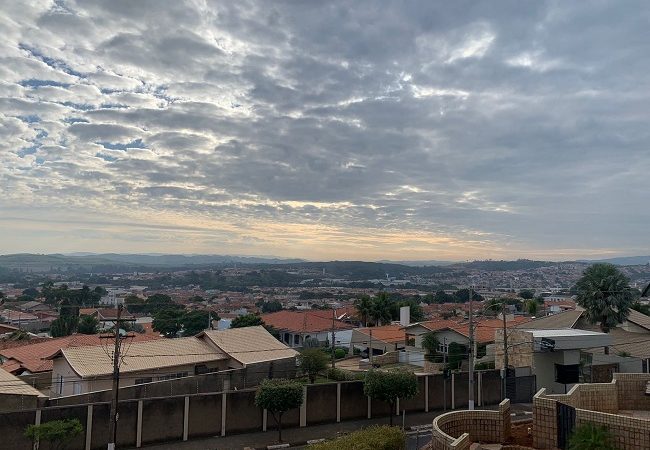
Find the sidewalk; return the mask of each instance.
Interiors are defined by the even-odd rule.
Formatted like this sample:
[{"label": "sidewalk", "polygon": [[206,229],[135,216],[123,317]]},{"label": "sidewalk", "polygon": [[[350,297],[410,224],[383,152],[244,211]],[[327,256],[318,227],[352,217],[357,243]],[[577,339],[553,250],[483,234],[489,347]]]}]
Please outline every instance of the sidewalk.
[{"label": "sidewalk", "polygon": [[[141,448],[152,450],[236,450],[241,450],[245,447],[260,449],[277,442],[277,431],[273,428],[266,432],[258,432],[227,436],[191,440],[186,442],[176,441],[155,445],[149,445]],[[304,427],[283,429],[283,442],[295,445],[305,444],[307,440],[323,438],[329,439],[334,438],[339,434],[346,433],[375,424],[388,425],[389,421],[388,417],[357,420]],[[434,418],[445,412],[441,410],[426,413],[422,412],[412,413],[406,415],[405,425],[407,429],[412,426],[431,425]],[[393,416],[393,425],[401,426],[403,417]],[[269,427],[276,427],[271,418]],[[513,413],[518,410],[513,407]],[[485,409],[494,409],[490,407]]]}]

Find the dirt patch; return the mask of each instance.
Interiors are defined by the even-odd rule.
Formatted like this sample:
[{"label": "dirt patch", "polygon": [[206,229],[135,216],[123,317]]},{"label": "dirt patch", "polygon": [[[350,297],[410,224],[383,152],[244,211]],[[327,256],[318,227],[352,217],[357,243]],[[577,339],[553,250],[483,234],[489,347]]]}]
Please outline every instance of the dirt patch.
[{"label": "dirt patch", "polygon": [[[518,445],[532,448],[533,443],[532,430],[532,420],[530,421],[513,423],[511,427],[511,435],[506,444],[514,445]],[[529,433],[529,429],[531,429],[531,433]]]}]

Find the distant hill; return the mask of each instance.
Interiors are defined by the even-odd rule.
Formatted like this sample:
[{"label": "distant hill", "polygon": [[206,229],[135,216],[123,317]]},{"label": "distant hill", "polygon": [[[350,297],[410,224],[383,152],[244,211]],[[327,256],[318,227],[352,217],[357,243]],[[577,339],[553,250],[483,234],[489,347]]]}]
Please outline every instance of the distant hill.
[{"label": "distant hill", "polygon": [[547,261],[539,261],[523,259],[513,261],[499,260],[488,260],[467,262],[455,264],[450,267],[455,267],[469,269],[491,271],[504,271],[525,270],[538,269],[536,268],[555,266],[563,263]]},{"label": "distant hill", "polygon": [[287,270],[311,270],[315,272],[325,272],[326,277],[343,278],[353,280],[384,279],[388,276],[392,278],[399,278],[408,275],[424,275],[436,273],[449,272],[449,268],[434,266],[418,267],[389,263],[382,263],[358,261],[332,261],[328,262],[305,262],[290,264],[276,265],[271,267]]},{"label": "distant hill", "polygon": [[378,263],[393,264],[403,265],[410,266],[418,267],[431,266],[446,266],[459,263],[456,261],[431,260],[408,260],[402,261],[382,260],[378,261]]},{"label": "distant hill", "polygon": [[51,270],[82,271],[95,271],[138,270],[152,269],[204,267],[237,263],[246,264],[273,264],[299,262],[304,261],[299,259],[290,259],[255,257],[219,255],[158,255],[136,254],[99,254],[78,253],[74,254],[18,254],[0,255],[0,267],[36,272],[47,272]]},{"label": "distant hill", "polygon": [[581,260],[581,262],[590,263],[604,262],[617,265],[644,265],[650,263],[650,256],[632,256],[628,257],[617,257],[605,259],[593,260]]}]

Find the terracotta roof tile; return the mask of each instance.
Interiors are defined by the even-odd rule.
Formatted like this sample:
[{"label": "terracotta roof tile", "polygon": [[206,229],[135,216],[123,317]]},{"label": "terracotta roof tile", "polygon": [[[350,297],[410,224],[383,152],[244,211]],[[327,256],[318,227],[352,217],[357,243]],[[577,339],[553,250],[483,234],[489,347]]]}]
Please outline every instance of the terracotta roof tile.
[{"label": "terracotta roof tile", "polygon": [[[266,324],[280,330],[285,330],[296,333],[314,333],[331,330],[333,325],[331,315],[333,311],[325,311],[330,314],[329,318],[323,317],[321,312],[311,311],[292,311],[284,310],[273,313],[263,314],[261,317]],[[338,330],[351,329],[352,325],[336,320],[334,320],[334,327]]]},{"label": "terracotta roof tile", "polygon": [[[27,370],[32,373],[44,372],[52,370],[52,361],[45,359],[61,349],[76,347],[93,346],[101,346],[102,342],[99,335],[94,335],[74,334],[74,335],[53,339],[49,339],[46,341],[0,350],[0,355],[6,358],[20,363],[19,368],[15,368],[11,371],[15,373]],[[162,339],[158,336],[134,333],[134,342],[141,342]]]}]

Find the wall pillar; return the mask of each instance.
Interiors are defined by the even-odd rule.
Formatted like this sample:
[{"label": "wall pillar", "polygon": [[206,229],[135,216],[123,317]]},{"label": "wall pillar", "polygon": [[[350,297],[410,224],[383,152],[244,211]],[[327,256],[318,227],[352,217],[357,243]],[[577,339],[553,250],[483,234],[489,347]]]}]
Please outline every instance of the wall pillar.
[{"label": "wall pillar", "polygon": [[306,422],[307,414],[307,395],[308,389],[307,391],[307,386],[303,386],[303,402],[300,407],[300,427],[304,427],[308,424]]},{"label": "wall pillar", "polygon": [[396,408],[395,413],[396,416],[399,416],[400,412],[400,398],[398,397],[395,404]]},{"label": "wall pillar", "polygon": [[227,395],[224,391],[222,394],[222,402],[221,427],[221,435],[222,437],[226,435],[226,411],[227,399]]},{"label": "wall pillar", "polygon": [[338,424],[341,420],[341,382],[337,383],[337,418],[336,420]]},{"label": "wall pillar", "polygon": [[187,441],[188,440],[189,428],[189,421],[190,401],[190,397],[185,395],[184,400],[184,407],[183,430],[183,441]]},{"label": "wall pillar", "polygon": [[87,414],[85,440],[85,449],[90,450],[91,448],[92,427],[93,417],[93,405],[89,404],[87,408]]},{"label": "wall pillar", "polygon": [[265,409],[263,410],[262,427],[262,431],[266,432],[267,430],[268,417],[268,413],[267,409]]},{"label": "wall pillar", "polygon": [[137,416],[136,439],[136,448],[140,448],[142,444],[142,434],[143,412],[143,401],[139,399],[138,404]]},{"label": "wall pillar", "polygon": [[[41,424],[41,411],[39,408],[37,411],[36,409],[35,421],[35,425],[38,426]],[[33,447],[34,450],[38,450],[40,445],[40,444],[39,440],[35,440]]]},{"label": "wall pillar", "polygon": [[429,377],[427,374],[425,377],[425,412],[429,412]]},{"label": "wall pillar", "polygon": [[477,382],[478,388],[478,396],[477,394],[478,400],[478,406],[482,406],[482,377],[483,373],[479,371],[478,374],[478,384]]},{"label": "wall pillar", "polygon": [[452,410],[455,409],[455,373],[452,373],[451,376],[451,408]]},{"label": "wall pillar", "polygon": [[367,418],[370,419],[372,418],[371,411],[371,399],[369,396],[367,399]]}]

